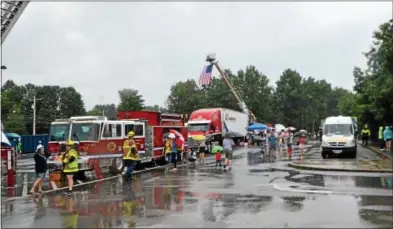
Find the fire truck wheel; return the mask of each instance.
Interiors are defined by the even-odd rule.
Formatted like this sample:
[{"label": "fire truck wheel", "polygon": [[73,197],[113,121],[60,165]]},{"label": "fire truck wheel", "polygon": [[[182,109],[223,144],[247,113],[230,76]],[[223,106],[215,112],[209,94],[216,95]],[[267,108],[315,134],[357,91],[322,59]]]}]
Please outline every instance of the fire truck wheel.
[{"label": "fire truck wheel", "polygon": [[124,165],[123,160],[120,156],[119,158],[116,158],[112,159],[112,164],[109,170],[111,171],[109,172],[113,175],[121,174],[122,173],[124,169]]}]

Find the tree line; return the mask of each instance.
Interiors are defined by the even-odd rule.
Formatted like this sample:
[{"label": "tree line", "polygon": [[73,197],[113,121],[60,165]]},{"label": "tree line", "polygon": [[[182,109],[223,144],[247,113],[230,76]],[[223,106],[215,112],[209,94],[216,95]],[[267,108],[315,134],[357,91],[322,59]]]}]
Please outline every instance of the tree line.
[{"label": "tree line", "polygon": [[[270,82],[269,77],[253,66],[248,66],[234,73],[230,69],[225,70],[230,80],[251,111],[256,115],[258,122],[267,123],[279,123],[309,130],[316,130],[319,126],[322,118],[337,115],[346,115],[358,117],[360,125],[368,124],[375,135],[378,126],[393,123],[393,24],[392,20],[379,26],[373,35],[373,42],[370,51],[364,54],[368,61],[365,70],[355,66],[353,73],[355,84],[353,91],[333,86],[325,80],[318,80],[313,77],[304,77],[297,71],[293,69],[284,69],[277,82]],[[132,110],[147,110],[185,114],[189,114],[196,109],[210,107],[222,107],[236,110],[240,110],[235,98],[223,80],[219,77],[215,77],[209,86],[199,86],[194,79],[188,79],[176,83],[172,85],[164,107],[157,105],[150,106],[146,105],[142,95],[135,89],[123,89],[118,92],[120,100],[120,104],[97,104],[91,111],[86,111],[81,95],[72,87],[62,88],[58,86],[37,86],[30,84],[19,86],[12,81],[7,81],[2,88],[2,120],[8,132],[31,133],[32,125],[31,97],[36,93],[37,101],[37,133],[47,133],[50,122],[57,118],[66,118],[79,115],[105,115],[110,119],[116,119],[117,111]]]},{"label": "tree line", "polygon": [[123,89],[119,91],[120,102],[118,105],[112,104],[99,104],[94,106],[92,110],[86,111],[84,102],[80,93],[73,87],[68,87],[52,86],[48,85],[40,86],[32,84],[18,85],[11,80],[7,80],[1,88],[1,120],[4,126],[4,132],[10,132],[17,133],[22,135],[27,134],[32,134],[33,130],[34,108],[34,96],[36,100],[35,108],[36,112],[36,134],[48,134],[50,125],[55,119],[68,118],[73,116],[88,115],[104,115],[114,121],[117,117],[117,111],[138,110],[166,111],[158,105],[150,106],[144,106],[144,100],[137,90],[131,89]]},{"label": "tree line", "polygon": [[367,124],[371,129],[371,134],[376,139],[379,126],[393,125],[393,19],[385,23],[381,24],[373,34],[373,38],[372,45],[369,51],[363,54],[367,60],[367,65],[365,69],[354,67],[353,75],[355,84],[354,91],[342,97],[339,103],[339,109],[344,114],[358,117],[361,124]]}]

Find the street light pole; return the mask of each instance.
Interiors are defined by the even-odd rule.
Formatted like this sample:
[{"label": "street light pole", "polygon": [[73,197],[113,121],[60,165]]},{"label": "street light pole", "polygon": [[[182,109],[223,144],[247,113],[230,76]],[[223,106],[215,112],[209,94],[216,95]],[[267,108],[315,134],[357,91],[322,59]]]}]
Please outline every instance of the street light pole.
[{"label": "street light pole", "polygon": [[37,134],[36,133],[36,95],[34,95],[33,100],[33,135]]},{"label": "street light pole", "polygon": [[33,100],[33,135],[37,134],[36,133],[36,101],[38,100],[42,100],[41,99],[37,99],[36,96],[37,95],[34,95]]}]

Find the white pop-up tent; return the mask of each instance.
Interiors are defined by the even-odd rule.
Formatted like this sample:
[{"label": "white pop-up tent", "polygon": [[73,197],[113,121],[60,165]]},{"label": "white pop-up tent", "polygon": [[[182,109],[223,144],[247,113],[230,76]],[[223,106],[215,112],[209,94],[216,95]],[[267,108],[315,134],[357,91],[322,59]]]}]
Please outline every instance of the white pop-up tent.
[{"label": "white pop-up tent", "polygon": [[3,126],[1,122],[0,124],[1,138],[1,143],[7,144],[7,145],[11,146],[11,144],[8,139],[3,132]]},{"label": "white pop-up tent", "polygon": [[279,131],[284,130],[287,128],[283,125],[281,124],[275,124],[275,127],[274,127],[277,132],[281,132]]}]

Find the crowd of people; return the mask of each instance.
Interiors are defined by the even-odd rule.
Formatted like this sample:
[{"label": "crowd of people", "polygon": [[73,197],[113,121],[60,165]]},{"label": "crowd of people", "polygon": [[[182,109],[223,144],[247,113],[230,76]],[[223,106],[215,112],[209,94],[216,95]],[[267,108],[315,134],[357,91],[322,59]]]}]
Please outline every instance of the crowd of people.
[{"label": "crowd of people", "polygon": [[306,144],[307,136],[307,132],[303,131],[298,132],[299,138],[295,143],[294,140],[294,135],[293,131],[287,130],[289,129],[283,130],[276,131],[278,130],[274,129],[268,129],[263,131],[256,134],[259,138],[257,141],[255,138],[255,134],[249,133],[248,138],[248,144],[249,146],[253,145],[257,145],[263,148],[263,154],[269,157],[286,156],[290,159],[292,156],[294,145],[299,145],[300,153],[301,158],[304,154],[304,145]]}]

